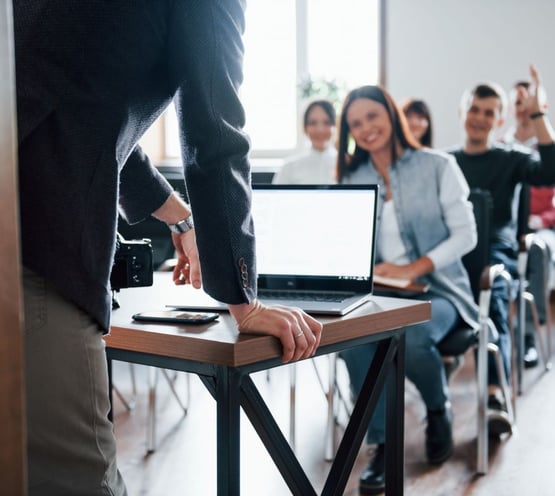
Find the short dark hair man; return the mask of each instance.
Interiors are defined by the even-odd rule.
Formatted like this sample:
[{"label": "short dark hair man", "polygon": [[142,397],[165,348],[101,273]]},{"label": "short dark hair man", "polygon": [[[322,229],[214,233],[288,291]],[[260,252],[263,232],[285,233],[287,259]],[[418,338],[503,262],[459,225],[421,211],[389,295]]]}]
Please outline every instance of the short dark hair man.
[{"label": "short dark hair man", "polygon": [[[530,199],[529,206],[529,216],[527,220],[527,230],[535,233],[535,238],[544,242],[547,250],[547,256],[551,261],[551,254],[555,253],[555,207],[554,203],[555,193],[555,187],[543,187],[529,186],[529,193]],[[520,80],[515,83],[509,93],[509,111],[514,119],[514,124],[504,133],[503,141],[507,143],[517,143],[535,150],[537,149],[536,127],[528,109],[523,105],[533,87],[530,81]],[[538,249],[536,244],[532,244],[527,256],[526,276],[528,283],[528,291],[534,296],[539,323],[543,325],[548,318],[547,306],[548,294],[549,289],[546,284],[546,280],[550,282],[553,270],[552,264],[549,263],[546,270],[543,251]],[[526,368],[536,367],[539,361],[539,355],[536,346],[536,330],[532,313],[527,305],[526,310],[526,325],[524,339],[524,348],[523,361]],[[540,86],[540,101],[542,105],[541,111],[546,111],[548,107],[545,93]]]},{"label": "short dark hair man", "polygon": [[[555,153],[554,132],[542,106],[540,78],[534,66],[530,66],[533,89],[522,102],[530,114],[538,141],[538,155],[525,148],[495,141],[495,132],[503,125],[507,99],[504,90],[495,83],[478,84],[470,91],[465,93],[461,102],[461,115],[464,126],[465,138],[463,146],[450,150],[456,158],[471,188],[480,188],[491,192],[493,200],[493,223],[490,259],[491,264],[502,263],[513,275],[517,277],[517,223],[514,206],[518,198],[517,192],[521,183],[536,185],[555,185]],[[500,281],[493,287],[490,316],[499,331],[499,346],[503,359],[506,376],[510,378],[510,367],[511,345],[508,316],[509,296],[505,282]],[[498,387],[499,381],[495,367],[490,366],[489,377],[489,425],[491,434],[502,434],[511,430],[510,420]]]}]

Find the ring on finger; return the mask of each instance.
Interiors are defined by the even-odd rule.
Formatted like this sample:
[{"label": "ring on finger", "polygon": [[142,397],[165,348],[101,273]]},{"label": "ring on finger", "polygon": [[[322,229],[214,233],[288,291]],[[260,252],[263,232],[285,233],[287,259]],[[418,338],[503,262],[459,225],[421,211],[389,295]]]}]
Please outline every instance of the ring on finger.
[{"label": "ring on finger", "polygon": [[295,339],[300,338],[302,336],[304,336],[304,333],[301,329],[298,334],[295,335]]}]

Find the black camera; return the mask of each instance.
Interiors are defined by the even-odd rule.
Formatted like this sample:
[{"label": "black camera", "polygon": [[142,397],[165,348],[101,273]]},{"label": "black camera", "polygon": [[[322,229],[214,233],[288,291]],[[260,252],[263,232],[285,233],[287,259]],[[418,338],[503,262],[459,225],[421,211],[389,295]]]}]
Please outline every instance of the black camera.
[{"label": "black camera", "polygon": [[152,248],[150,239],[130,240],[125,240],[118,232],[116,243],[116,250],[110,279],[111,289],[116,291],[120,289],[125,288],[152,286],[153,282],[153,265]]}]

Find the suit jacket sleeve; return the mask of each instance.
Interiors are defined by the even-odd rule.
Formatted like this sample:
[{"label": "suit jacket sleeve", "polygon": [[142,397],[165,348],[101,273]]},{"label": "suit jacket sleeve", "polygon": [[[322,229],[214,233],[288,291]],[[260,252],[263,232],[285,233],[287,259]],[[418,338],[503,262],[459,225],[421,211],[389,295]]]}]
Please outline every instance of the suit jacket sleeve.
[{"label": "suit jacket sleeve", "polygon": [[229,0],[215,1],[198,1],[192,6],[184,6],[184,2],[175,2],[169,44],[170,49],[168,62],[170,82],[177,87],[175,102],[178,117],[186,183],[195,223],[205,290],[214,297],[227,303],[237,304],[250,301],[256,295],[256,277],[253,223],[250,212],[251,197],[250,180],[250,166],[248,160],[249,140],[242,130],[244,123],[244,112],[237,92],[242,81],[243,46],[241,37],[244,29],[244,2]]},{"label": "suit jacket sleeve", "polygon": [[160,207],[167,199],[174,189],[157,169],[152,165],[148,157],[138,144],[128,158],[120,174],[119,203],[121,214],[129,224],[139,223]]}]

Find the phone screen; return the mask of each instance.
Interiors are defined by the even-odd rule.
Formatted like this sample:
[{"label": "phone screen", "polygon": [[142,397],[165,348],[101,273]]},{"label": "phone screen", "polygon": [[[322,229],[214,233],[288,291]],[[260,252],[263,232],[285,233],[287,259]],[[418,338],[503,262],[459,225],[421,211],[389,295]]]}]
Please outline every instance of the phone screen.
[{"label": "phone screen", "polygon": [[183,323],[194,324],[202,324],[214,321],[219,317],[219,313],[193,312],[186,312],[178,310],[161,310],[157,311],[141,312],[133,315],[133,319],[140,321],[163,322]]}]

